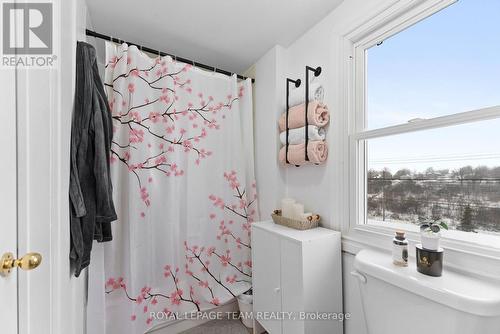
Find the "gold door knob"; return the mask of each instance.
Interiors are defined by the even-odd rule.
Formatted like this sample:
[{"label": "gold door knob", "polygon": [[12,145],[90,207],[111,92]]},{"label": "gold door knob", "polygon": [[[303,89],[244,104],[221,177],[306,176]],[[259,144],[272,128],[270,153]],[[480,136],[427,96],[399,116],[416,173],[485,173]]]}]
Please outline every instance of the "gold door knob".
[{"label": "gold door knob", "polygon": [[13,253],[5,253],[0,260],[0,275],[5,276],[9,275],[13,268],[19,267],[23,270],[31,270],[37,268],[40,264],[42,260],[41,254],[37,253],[28,253],[19,259],[14,259]]}]

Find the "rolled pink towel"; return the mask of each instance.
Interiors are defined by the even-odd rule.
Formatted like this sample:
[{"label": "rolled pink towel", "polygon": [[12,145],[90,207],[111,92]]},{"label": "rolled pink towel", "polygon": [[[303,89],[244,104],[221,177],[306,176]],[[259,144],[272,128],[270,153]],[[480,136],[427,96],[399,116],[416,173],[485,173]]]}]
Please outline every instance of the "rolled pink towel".
[{"label": "rolled pink towel", "polygon": [[[329,121],[329,111],[327,106],[323,104],[318,101],[311,101],[308,106],[308,119],[309,125],[314,125],[321,128],[325,126]],[[289,129],[298,128],[305,126],[305,104],[302,104],[289,108]],[[287,130],[286,129],[286,113],[284,113],[280,116],[279,123],[280,132]]]},{"label": "rolled pink towel", "polygon": [[[297,165],[303,165],[308,163],[315,164],[320,164],[324,163],[327,159],[328,155],[328,147],[326,141],[310,141],[308,147],[308,155],[309,161],[305,161],[305,143],[301,144],[293,145],[289,145],[288,152],[288,160],[290,164]],[[282,164],[286,164],[285,158],[286,150],[286,146],[283,146],[279,152],[279,159]]]}]

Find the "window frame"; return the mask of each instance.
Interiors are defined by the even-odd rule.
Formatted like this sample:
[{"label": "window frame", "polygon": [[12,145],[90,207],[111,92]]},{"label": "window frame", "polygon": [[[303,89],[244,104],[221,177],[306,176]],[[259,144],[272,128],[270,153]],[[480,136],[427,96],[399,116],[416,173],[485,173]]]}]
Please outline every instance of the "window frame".
[{"label": "window frame", "polygon": [[[346,46],[343,54],[350,60],[346,65],[349,81],[346,91],[348,95],[348,131],[347,136],[348,140],[349,182],[349,215],[348,226],[344,226],[343,231],[347,232],[344,236],[344,247],[347,252],[356,253],[362,244],[377,248],[388,250],[390,245],[386,238],[394,236],[394,230],[404,228],[412,245],[420,240],[417,226],[388,223],[384,225],[366,223],[366,172],[367,168],[366,141],[370,139],[418,131],[469,123],[477,121],[500,118],[500,106],[479,109],[426,119],[413,122],[366,130],[365,106],[366,96],[366,50],[380,42],[400,32],[458,1],[459,0],[422,0],[417,2],[397,1],[391,6],[382,10],[373,19],[344,35]],[[491,236],[450,230],[442,239],[442,244],[451,254],[449,263],[458,263],[457,268],[461,266],[460,257],[466,254],[496,261],[500,260],[500,238],[497,243],[491,241]],[[477,269],[483,271],[484,267]]]}]

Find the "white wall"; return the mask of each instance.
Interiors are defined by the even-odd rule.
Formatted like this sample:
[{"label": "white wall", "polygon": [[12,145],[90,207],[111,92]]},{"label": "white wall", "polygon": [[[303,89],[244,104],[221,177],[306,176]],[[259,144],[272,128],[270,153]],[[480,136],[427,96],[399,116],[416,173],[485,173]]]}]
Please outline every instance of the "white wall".
[{"label": "white wall", "polygon": [[[280,198],[289,196],[305,204],[306,208],[320,214],[323,226],[339,230],[349,218],[348,207],[348,185],[347,132],[348,126],[346,110],[342,109],[346,76],[343,69],[344,62],[349,62],[340,51],[343,41],[342,37],[398,0],[345,0],[341,5],[286,49],[276,46],[263,56],[255,65],[256,80],[255,89],[256,101],[255,105],[256,171],[262,219],[267,219],[272,210],[279,207]],[[304,84],[299,89],[304,89],[305,65],[322,67],[323,71],[319,78],[325,89],[325,101],[331,111],[331,119],[327,135],[327,141],[329,145],[329,157],[325,166],[283,167],[278,164],[278,152],[279,148],[277,123],[278,117],[285,109],[285,86],[287,77],[294,79],[300,78]],[[344,330],[346,334],[365,334],[366,330],[357,283],[351,276],[353,256],[347,253],[343,253],[344,312],[351,313],[351,319],[346,322]]]},{"label": "white wall", "polygon": [[255,165],[255,172],[260,199],[259,200],[259,205],[261,217],[269,217],[273,210],[277,208],[279,199],[282,195],[284,190],[284,183],[282,182],[276,153],[279,148],[279,140],[276,135],[277,131],[277,123],[275,121],[283,108],[283,102],[279,97],[284,86],[281,78],[284,66],[283,57],[283,48],[276,46],[268,52],[260,59],[255,68],[255,77],[258,78],[254,88],[255,113],[254,117]]}]

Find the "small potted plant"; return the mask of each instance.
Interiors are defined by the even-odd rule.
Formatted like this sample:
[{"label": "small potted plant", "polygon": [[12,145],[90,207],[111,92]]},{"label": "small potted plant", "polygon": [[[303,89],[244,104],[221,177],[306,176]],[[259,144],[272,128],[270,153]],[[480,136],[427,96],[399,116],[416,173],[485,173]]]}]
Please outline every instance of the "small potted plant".
[{"label": "small potted plant", "polygon": [[420,225],[421,239],[423,249],[438,251],[439,247],[441,235],[441,229],[448,230],[448,226],[445,222],[441,221],[426,221]]}]

